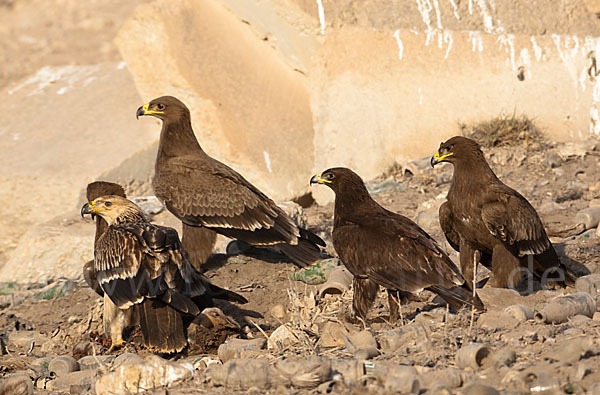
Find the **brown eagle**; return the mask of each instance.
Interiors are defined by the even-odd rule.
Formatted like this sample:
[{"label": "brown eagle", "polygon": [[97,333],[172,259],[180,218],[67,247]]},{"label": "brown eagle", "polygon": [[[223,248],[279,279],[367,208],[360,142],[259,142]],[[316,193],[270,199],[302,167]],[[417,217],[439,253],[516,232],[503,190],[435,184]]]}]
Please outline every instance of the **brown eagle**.
[{"label": "brown eagle", "polygon": [[[204,307],[212,306],[213,298],[245,303],[245,299],[239,295],[216,286],[192,267],[182,247],[177,233],[174,229],[149,223],[138,206],[121,196],[111,195],[98,198],[82,206],[81,214],[97,215],[103,218],[108,226],[95,243],[94,262],[97,280],[104,292],[105,303],[104,326],[115,347],[123,343],[122,335],[123,325],[119,313],[133,308],[140,327],[145,345],[152,351],[163,353],[180,352],[187,344],[183,316],[197,316]],[[117,307],[116,311],[105,309],[113,304]]]},{"label": "brown eagle", "polygon": [[[355,312],[364,319],[372,304],[380,285],[392,291],[398,291],[402,297],[427,289],[439,295],[457,310],[466,305],[473,305],[478,309],[483,310],[483,305],[477,296],[473,300],[472,291],[466,287],[464,279],[456,266],[432,238],[422,229],[408,218],[385,209],[370,196],[361,178],[348,168],[331,168],[311,178],[310,183],[324,184],[335,192],[334,224],[332,236],[334,247],[343,263],[353,275],[354,292],[353,305]],[[390,298],[390,319],[397,319],[397,306]]]},{"label": "brown eagle", "polygon": [[520,194],[500,181],[489,166],[478,144],[474,141],[458,135],[441,144],[438,151],[431,159],[432,166],[442,162],[450,162],[454,167],[452,182],[447,198],[440,208],[439,213],[441,227],[448,241],[460,254],[460,263],[462,272],[469,281],[473,275],[473,262],[477,253],[481,255],[481,263],[491,268],[493,275],[490,284],[497,287],[515,287],[521,279],[524,271],[529,267],[535,276],[541,278],[543,286],[549,281],[563,285],[573,285],[576,275],[561,263],[545,231],[543,224],[533,206]]},{"label": "brown eagle", "polygon": [[137,110],[137,116],[151,115],[163,121],[153,183],[156,196],[163,201],[168,210],[181,220],[185,226],[206,228],[234,239],[238,239],[255,246],[276,246],[299,266],[306,266],[320,259],[320,246],[326,245],[321,239],[309,231],[298,227],[289,216],[270,199],[238,173],[229,167],[206,154],[199,144],[192,129],[189,109],[175,97],[165,96],[153,100]]},{"label": "brown eagle", "polygon": [[[101,196],[114,195],[126,197],[125,191],[121,185],[115,183],[103,181],[96,181],[87,185],[86,193],[86,197],[89,203]],[[83,276],[88,286],[101,296],[105,295],[102,287],[98,284],[94,266],[94,260],[91,260],[84,264],[83,271]],[[100,216],[95,216],[96,229],[94,241],[94,246],[100,237],[108,227],[107,222]]]}]

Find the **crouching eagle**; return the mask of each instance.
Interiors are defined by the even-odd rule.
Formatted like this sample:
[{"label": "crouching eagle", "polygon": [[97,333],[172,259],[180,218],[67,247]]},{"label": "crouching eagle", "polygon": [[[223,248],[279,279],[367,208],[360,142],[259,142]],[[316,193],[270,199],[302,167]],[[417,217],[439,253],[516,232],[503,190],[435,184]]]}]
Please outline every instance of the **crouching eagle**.
[{"label": "crouching eagle", "polygon": [[94,267],[98,283],[104,291],[105,309],[103,318],[105,331],[110,335],[114,347],[123,344],[121,315],[132,309],[141,328],[144,345],[154,352],[169,353],[181,351],[187,344],[184,322],[184,316],[197,316],[203,308],[212,306],[213,298],[246,303],[245,299],[239,295],[216,286],[192,267],[183,249],[175,229],[149,223],[138,206],[122,196],[111,195],[98,198],[82,206],[81,214],[99,215],[107,222],[108,227],[95,243]]}]

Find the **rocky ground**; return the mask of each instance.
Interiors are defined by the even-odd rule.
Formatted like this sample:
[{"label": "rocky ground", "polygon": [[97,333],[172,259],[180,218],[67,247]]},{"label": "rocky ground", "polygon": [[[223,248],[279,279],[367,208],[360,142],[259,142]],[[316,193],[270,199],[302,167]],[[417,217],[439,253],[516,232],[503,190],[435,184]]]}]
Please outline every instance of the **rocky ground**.
[{"label": "rocky ground", "polygon": [[[501,140],[508,143],[485,148],[486,156],[501,179],[521,192],[538,210],[563,261],[583,274],[593,274],[579,281],[575,289],[540,291],[520,294],[512,290],[485,288],[478,290],[488,312],[471,316],[471,311],[450,312],[426,291],[402,308],[403,322],[390,324],[386,298],[383,291],[365,323],[348,322],[352,295],[342,279],[330,289],[341,293],[322,292],[324,286],[304,275],[304,282],[289,279],[298,270],[278,253],[260,250],[241,255],[215,254],[207,265],[207,274],[215,283],[243,294],[250,302],[246,305],[217,304],[222,310],[242,325],[239,333],[228,329],[207,341],[207,334],[195,330],[191,336],[201,345],[179,355],[160,358],[130,345],[114,352],[107,351],[110,344],[101,334],[102,300],[79,279],[66,279],[42,287],[5,283],[0,285],[0,372],[5,378],[0,388],[16,384],[32,387],[35,393],[121,393],[145,388],[172,393],[227,393],[250,390],[255,393],[352,393],[415,392],[440,393],[576,393],[600,391],[596,383],[600,380],[600,313],[596,313],[599,253],[596,231],[600,217],[600,142],[592,140],[581,143],[548,143],[539,137],[522,134]],[[448,165],[432,170],[425,159],[397,165],[369,187],[377,200],[387,207],[414,219],[437,239],[443,240],[437,221],[437,210],[448,190],[452,168]],[[333,207],[312,205],[299,217],[328,241],[327,252],[335,256],[330,239]],[[571,315],[546,323],[541,315],[534,319],[534,312],[544,312],[550,304],[564,302],[561,297],[573,298]]]}]

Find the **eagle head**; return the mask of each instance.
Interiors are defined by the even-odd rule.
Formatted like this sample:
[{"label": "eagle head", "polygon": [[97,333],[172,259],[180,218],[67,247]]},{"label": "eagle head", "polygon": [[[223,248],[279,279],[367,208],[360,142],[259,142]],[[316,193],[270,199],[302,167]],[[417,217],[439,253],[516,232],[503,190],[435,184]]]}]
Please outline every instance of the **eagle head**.
[{"label": "eagle head", "polygon": [[115,195],[110,195],[106,196],[103,196],[84,204],[81,210],[81,215],[89,214],[93,216],[98,214],[110,225],[126,222],[135,222],[136,219],[144,218],[141,209],[131,201],[123,197]]},{"label": "eagle head", "polygon": [[143,116],[153,116],[162,120],[163,122],[177,120],[183,117],[190,118],[189,109],[181,101],[174,97],[170,96],[163,96],[152,100],[137,109],[136,118]]}]

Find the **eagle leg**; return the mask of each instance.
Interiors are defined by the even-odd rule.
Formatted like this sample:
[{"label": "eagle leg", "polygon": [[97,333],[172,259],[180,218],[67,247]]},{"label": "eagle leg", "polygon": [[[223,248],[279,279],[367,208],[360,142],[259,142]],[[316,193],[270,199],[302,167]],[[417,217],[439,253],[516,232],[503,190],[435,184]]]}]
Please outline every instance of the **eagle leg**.
[{"label": "eagle leg", "polygon": [[216,241],[217,233],[210,229],[202,227],[193,227],[183,223],[182,226],[182,237],[181,241],[183,249],[188,254],[190,262],[195,269],[201,273],[205,271],[204,265],[211,254]]},{"label": "eagle leg", "polygon": [[353,308],[355,313],[364,320],[366,317],[369,309],[372,305],[376,297],[379,288],[378,284],[367,278],[354,277],[353,284],[354,293],[353,298]]},{"label": "eagle leg", "polygon": [[460,267],[462,274],[469,289],[473,290],[474,267],[473,260],[476,259],[479,264],[479,258],[478,250],[475,249],[462,239],[460,245]]},{"label": "eagle leg", "polygon": [[121,309],[113,303],[106,293],[104,295],[103,324],[104,332],[111,338],[111,346],[109,351],[113,351],[118,348],[124,343],[123,338],[123,329],[131,324],[131,311],[128,309]]},{"label": "eagle leg", "polygon": [[388,290],[388,301],[390,313],[389,321],[394,324],[401,317],[401,309],[400,311],[402,305],[407,303],[411,294],[409,293],[398,290]]},{"label": "eagle leg", "polygon": [[492,278],[489,283],[491,287],[504,288],[508,287],[514,289],[515,289],[523,276],[523,271],[528,270],[521,267],[519,258],[515,256],[502,244],[497,244],[494,248],[492,254]]}]

